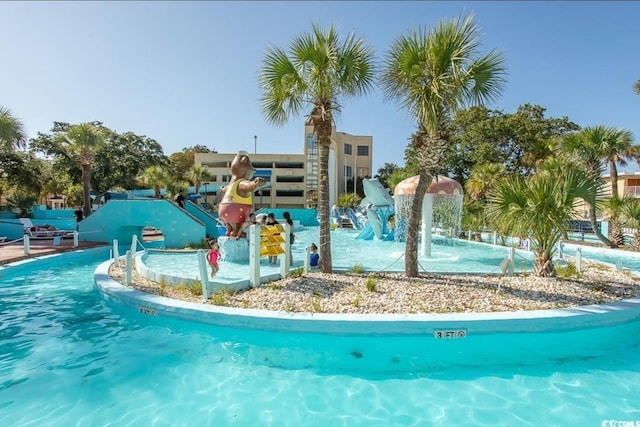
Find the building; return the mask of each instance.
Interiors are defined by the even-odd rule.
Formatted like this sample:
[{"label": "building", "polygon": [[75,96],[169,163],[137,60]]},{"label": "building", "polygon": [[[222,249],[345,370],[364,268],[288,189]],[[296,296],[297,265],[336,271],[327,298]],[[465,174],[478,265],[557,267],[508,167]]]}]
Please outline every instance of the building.
[{"label": "building", "polygon": [[[618,177],[617,181],[618,187],[618,196],[621,198],[625,196],[635,198],[640,198],[640,172],[618,172]],[[607,196],[611,196],[611,176],[608,175],[603,176],[605,192]]]},{"label": "building", "polygon": [[[305,136],[302,154],[282,154],[252,153],[250,156],[257,175],[266,178],[267,185],[254,194],[254,205],[256,209],[267,208],[293,208],[316,207],[318,196],[318,173],[319,153],[317,139],[308,123],[305,127]],[[371,136],[356,136],[337,131],[333,127],[329,159],[329,185],[330,205],[334,204],[339,196],[347,191],[347,182],[359,177],[363,178],[371,176],[373,148]],[[208,196],[215,195],[218,202],[220,188],[226,186],[231,177],[230,172],[231,163],[236,153],[196,153],[194,164],[206,169],[213,178],[201,187]]]}]

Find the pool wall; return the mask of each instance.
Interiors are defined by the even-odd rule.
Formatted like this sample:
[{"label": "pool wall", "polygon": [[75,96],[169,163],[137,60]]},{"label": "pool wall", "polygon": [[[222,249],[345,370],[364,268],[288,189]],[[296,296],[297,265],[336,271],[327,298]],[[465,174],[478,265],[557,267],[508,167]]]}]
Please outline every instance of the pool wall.
[{"label": "pool wall", "polygon": [[436,333],[458,334],[462,337],[481,334],[565,331],[614,325],[640,319],[640,298],[629,299],[606,304],[548,310],[537,310],[513,312],[428,314],[373,314],[369,315],[277,312],[265,310],[235,308],[187,302],[145,293],[126,287],[109,277],[110,262],[104,262],[96,268],[94,277],[97,288],[110,301],[133,308],[141,313],[153,316],[164,316],[220,326],[251,329],[341,335],[395,336],[404,335],[436,336]]}]

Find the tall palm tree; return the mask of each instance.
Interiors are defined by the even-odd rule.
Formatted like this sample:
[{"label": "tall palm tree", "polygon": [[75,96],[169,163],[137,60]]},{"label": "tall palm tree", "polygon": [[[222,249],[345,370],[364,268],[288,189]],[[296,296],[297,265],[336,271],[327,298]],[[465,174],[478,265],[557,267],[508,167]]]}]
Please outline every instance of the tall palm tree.
[{"label": "tall palm tree", "polygon": [[14,116],[9,108],[0,106],[0,147],[8,151],[12,151],[18,148],[24,147],[26,140],[26,134],[24,130],[22,121]]},{"label": "tall palm tree", "polygon": [[263,114],[270,124],[283,125],[291,116],[300,114],[305,108],[310,108],[307,120],[312,126],[319,145],[319,187],[318,212],[320,227],[320,267],[322,272],[328,273],[332,271],[330,224],[328,163],[334,117],[341,109],[341,103],[347,98],[366,94],[372,88],[375,80],[374,55],[372,49],[364,44],[364,40],[350,33],[343,42],[333,25],[325,31],[314,23],[311,33],[298,36],[291,42],[289,57],[284,50],[276,47],[268,49],[260,71],[259,80],[262,93],[261,101]]},{"label": "tall palm tree", "polygon": [[618,193],[618,174],[617,165],[623,166],[627,166],[627,160],[635,160],[638,156],[638,147],[633,144],[633,136],[631,132],[627,130],[610,127],[606,128],[606,143],[603,149],[602,158],[608,163],[610,172],[612,196],[616,197],[620,197]]},{"label": "tall palm tree", "polygon": [[139,181],[145,186],[154,188],[154,196],[157,200],[161,198],[161,188],[167,186],[170,180],[166,169],[161,166],[150,166],[138,177]]},{"label": "tall palm tree", "polygon": [[640,95],[640,79],[638,79],[634,84],[633,88],[635,93],[639,95]]},{"label": "tall palm tree", "polygon": [[[616,163],[626,164],[624,159],[634,157],[635,149],[631,144],[632,136],[630,132],[610,127],[598,126],[585,128],[578,132],[565,136],[561,142],[560,148],[565,154],[578,160],[583,164],[591,178],[601,180],[602,168],[602,161],[606,161],[610,165],[611,175],[612,195],[618,198],[617,175]],[[596,205],[589,205],[589,219],[595,234],[602,242],[611,247],[617,247],[616,242],[610,240],[602,234],[597,225]]]},{"label": "tall palm tree", "polygon": [[196,194],[199,193],[199,189],[203,182],[211,179],[211,175],[203,168],[199,166],[192,166],[189,170],[188,175],[189,179],[190,179],[194,186],[194,190]]},{"label": "tall palm tree", "polygon": [[635,250],[640,250],[640,200],[633,198],[627,198],[623,200],[621,208],[621,218],[624,224],[625,225],[635,229],[632,245]]},{"label": "tall palm tree", "polygon": [[575,201],[579,199],[594,204],[600,187],[598,181],[591,178],[580,165],[573,163],[563,163],[557,162],[554,167],[540,170],[528,179],[515,175],[500,182],[490,196],[487,211],[488,218],[495,227],[508,234],[530,239],[535,257],[533,273],[538,276],[546,277],[555,276],[555,268],[552,261],[556,246],[568,224],[575,214]]},{"label": "tall palm tree", "polygon": [[77,161],[81,169],[82,174],[83,196],[83,212],[86,218],[91,214],[91,208],[90,185],[92,169],[95,161],[95,156],[104,144],[104,138],[101,131],[93,124],[87,123],[71,126],[68,130],[59,136],[61,144],[65,149],[69,156]]},{"label": "tall palm tree", "polygon": [[454,112],[463,106],[478,104],[495,99],[500,94],[505,81],[502,55],[494,50],[484,55],[479,55],[480,33],[471,16],[443,22],[429,32],[422,29],[397,38],[386,55],[382,78],[382,84],[386,99],[399,99],[401,107],[407,110],[417,120],[417,131],[413,134],[411,143],[416,154],[420,177],[412,204],[407,231],[405,262],[405,274],[410,277],[418,276],[418,232],[424,195],[442,163],[445,151],[450,142],[450,123]]}]

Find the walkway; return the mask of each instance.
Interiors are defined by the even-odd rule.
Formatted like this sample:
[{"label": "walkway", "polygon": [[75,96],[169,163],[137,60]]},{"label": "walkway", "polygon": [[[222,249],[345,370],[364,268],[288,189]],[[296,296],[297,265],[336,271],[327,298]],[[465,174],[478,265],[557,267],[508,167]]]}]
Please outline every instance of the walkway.
[{"label": "walkway", "polygon": [[73,247],[73,239],[62,239],[59,245],[53,245],[53,239],[34,240],[30,239],[30,254],[26,255],[24,249],[24,243],[22,239],[11,243],[4,243],[0,244],[0,265],[35,257],[45,254],[64,252],[92,247],[103,246],[106,244],[102,242],[87,242],[80,241],[77,247]]}]

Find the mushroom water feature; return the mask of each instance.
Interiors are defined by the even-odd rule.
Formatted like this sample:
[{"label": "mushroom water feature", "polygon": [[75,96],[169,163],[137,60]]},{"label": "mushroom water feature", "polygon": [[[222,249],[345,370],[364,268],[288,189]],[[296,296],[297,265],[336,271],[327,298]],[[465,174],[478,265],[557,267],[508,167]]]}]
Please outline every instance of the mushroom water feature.
[{"label": "mushroom water feature", "polygon": [[[460,183],[450,178],[442,176],[436,176],[424,196],[422,207],[422,224],[421,231],[422,237],[420,251],[421,256],[430,256],[432,239],[431,232],[435,216],[442,227],[452,229],[454,234],[460,229],[463,199],[463,189]],[[415,175],[402,181],[396,185],[394,193],[395,211],[395,228],[394,233],[396,241],[405,241],[411,206],[420,177]]]}]

